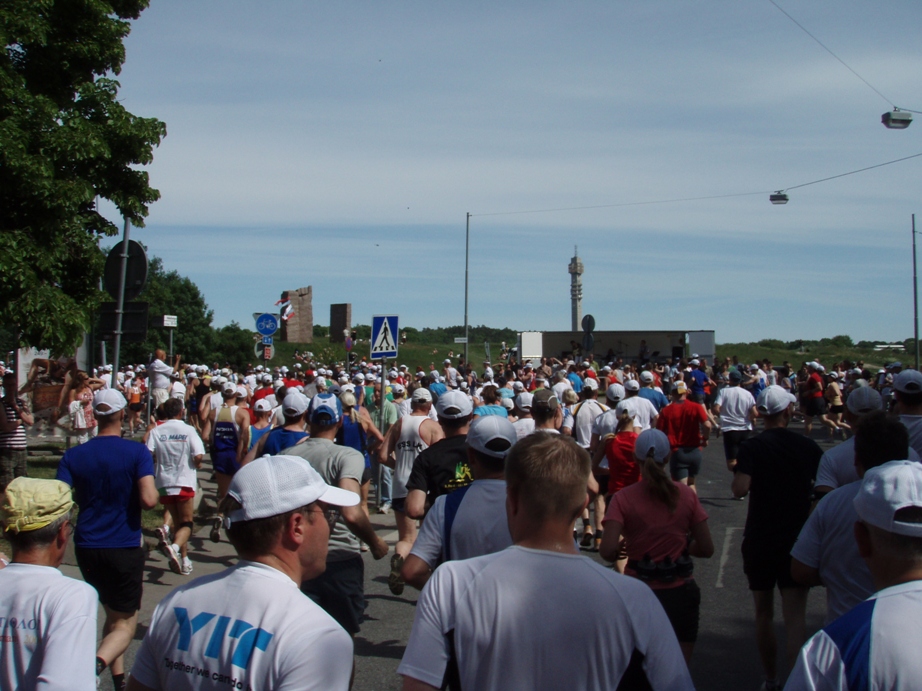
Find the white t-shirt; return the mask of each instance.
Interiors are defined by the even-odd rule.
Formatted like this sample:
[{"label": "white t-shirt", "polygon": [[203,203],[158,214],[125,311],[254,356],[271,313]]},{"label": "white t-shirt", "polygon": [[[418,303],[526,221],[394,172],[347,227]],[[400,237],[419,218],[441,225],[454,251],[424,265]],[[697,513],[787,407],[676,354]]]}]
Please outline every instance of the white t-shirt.
[{"label": "white t-shirt", "polygon": [[348,690],[353,664],[353,644],[350,636],[327,613],[301,593],[297,585],[283,572],[262,564],[242,560],[237,565],[217,574],[201,577],[175,589],[162,600],[153,613],[150,626],[138,651],[131,673],[140,683],[153,689],[174,691],[210,689],[224,691],[233,688],[271,689],[275,691],[328,690]]},{"label": "white t-shirt", "polygon": [[591,430],[591,434],[597,434],[601,440],[606,434],[615,434],[618,426],[620,412],[615,409],[611,409],[596,418],[593,422]]},{"label": "white t-shirt", "polygon": [[890,691],[915,691],[922,677],[922,657],[919,653],[919,622],[922,617],[922,581],[916,580],[883,589],[817,633],[803,646],[785,687],[786,691],[818,691],[848,689],[886,689]]},{"label": "white t-shirt", "polygon": [[518,441],[534,432],[535,428],[535,420],[532,418],[522,418],[511,424],[514,426]]},{"label": "white t-shirt", "polygon": [[802,529],[791,552],[793,557],[807,566],[817,569],[826,588],[827,610],[826,623],[831,622],[871,595],[875,590],[869,569],[859,553],[854,534],[854,524],[859,519],[852,502],[862,486],[858,480],[832,491],[820,501]]},{"label": "white t-shirt", "polygon": [[751,392],[739,386],[732,386],[721,389],[714,403],[720,406],[720,423],[721,431],[741,431],[752,430],[752,425],[749,416],[750,411],[757,404]]},{"label": "white t-shirt", "polygon": [[[854,449],[855,441],[853,436],[847,440],[826,451],[821,458],[816,480],[815,487],[829,487],[833,489],[844,486],[859,479],[854,463],[855,454]],[[920,461],[919,454],[910,446],[908,453],[908,460]]]},{"label": "white t-shirt", "polygon": [[[512,539],[509,532],[505,507],[506,493],[506,482],[499,479],[483,479],[474,481],[465,492],[452,524],[450,556],[452,560],[466,559],[500,551],[512,545]],[[449,494],[438,497],[426,517],[410,552],[434,568],[444,559],[445,501]]]},{"label": "white t-shirt", "polygon": [[[642,582],[607,569],[585,557],[513,546],[499,553],[443,564],[437,569],[421,593],[406,651],[397,672],[439,688],[451,655],[456,656],[462,688],[483,691],[508,688],[604,690],[617,688],[636,650],[643,657],[642,667],[654,690],[678,691],[694,688],[670,622],[650,588]],[[447,634],[454,632],[453,650]]]},{"label": "white t-shirt", "polygon": [[156,462],[155,483],[158,489],[167,489],[167,494],[171,494],[170,489],[178,490],[182,487],[197,489],[197,478],[194,457],[205,453],[204,444],[195,429],[181,420],[175,419],[167,421],[153,429],[148,438],[147,446]]},{"label": "white t-shirt", "polygon": [[13,562],[0,571],[0,688],[5,689],[92,690],[96,688],[95,668],[98,600],[96,591],[86,583],[64,576],[57,568]]},{"label": "white t-shirt", "polygon": [[150,379],[150,385],[151,389],[159,388],[162,389],[167,389],[170,383],[169,376],[173,372],[173,368],[159,359],[155,359],[148,367],[148,372]]},{"label": "white t-shirt", "polygon": [[573,435],[580,446],[586,449],[590,446],[591,435],[593,432],[595,422],[608,408],[594,400],[590,400],[582,401],[574,406],[575,412],[573,416]]},{"label": "white t-shirt", "polygon": [[568,390],[572,390],[572,385],[566,378],[553,385],[552,389],[558,400],[561,405],[563,404],[563,397],[564,393]]},{"label": "white t-shirt", "polygon": [[617,417],[621,415],[622,411],[627,410],[633,419],[635,427],[640,427],[642,431],[650,429],[652,421],[659,415],[654,405],[646,399],[636,396],[625,399],[619,403],[615,410]]}]

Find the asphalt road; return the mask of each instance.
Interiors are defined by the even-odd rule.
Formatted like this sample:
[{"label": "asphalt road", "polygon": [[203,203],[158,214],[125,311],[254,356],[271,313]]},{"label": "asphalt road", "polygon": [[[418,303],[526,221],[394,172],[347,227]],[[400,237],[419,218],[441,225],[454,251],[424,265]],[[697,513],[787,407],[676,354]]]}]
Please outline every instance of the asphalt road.
[{"label": "asphalt road", "polygon": [[[700,634],[691,665],[692,678],[699,689],[758,689],[762,679],[754,638],[753,608],[742,567],[740,547],[748,502],[730,499],[730,476],[725,467],[721,440],[714,439],[704,453],[705,460],[698,481],[699,497],[709,516],[709,524],[715,546],[715,555],[709,560],[695,559],[695,575],[702,592]],[[366,620],[355,641],[356,669],[354,688],[360,691],[376,691],[401,688],[401,679],[396,673],[411,627],[418,593],[408,586],[400,597],[392,595],[387,586],[389,557],[376,562],[366,553]],[[148,558],[143,603],[137,635],[127,655],[128,669],[145,631],[154,607],[170,589],[187,580],[170,572],[163,556],[154,550]],[[192,541],[195,576],[216,572],[234,563],[233,549],[225,542],[214,544],[207,539],[208,528],[201,525]],[[820,587],[810,592],[807,619],[808,636],[821,626],[825,610],[825,594]],[[372,521],[380,535],[393,544],[396,534],[393,516],[373,514]],[[776,627],[779,637],[779,651],[784,650],[779,597],[776,601]],[[61,569],[68,575],[80,577],[71,553]],[[207,505],[213,496],[214,486],[203,473],[202,479]],[[106,672],[100,689],[111,689],[111,680]],[[585,552],[586,557],[602,562],[597,553]],[[781,679],[787,673],[781,660]],[[800,430],[798,422],[792,428]],[[830,444],[820,442],[825,449]]]}]

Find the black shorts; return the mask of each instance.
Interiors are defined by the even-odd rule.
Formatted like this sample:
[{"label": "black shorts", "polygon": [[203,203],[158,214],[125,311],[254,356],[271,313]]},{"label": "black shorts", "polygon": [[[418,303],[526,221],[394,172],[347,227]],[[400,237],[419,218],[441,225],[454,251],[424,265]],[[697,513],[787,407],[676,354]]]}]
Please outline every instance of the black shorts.
[{"label": "black shorts", "polygon": [[405,509],[406,501],[406,496],[401,498],[393,498],[391,502],[392,509],[402,513],[406,513],[406,507]]},{"label": "black shorts", "polygon": [[705,394],[701,393],[702,394],[690,393],[687,397],[689,401],[696,403],[703,404],[705,403]]},{"label": "black shorts", "polygon": [[703,457],[700,448],[694,447],[681,447],[672,452],[669,462],[671,476],[673,480],[682,480],[688,478],[694,478],[699,474]]},{"label": "black shorts", "polygon": [[826,402],[824,398],[820,397],[806,398],[804,409],[804,414],[808,417],[815,417],[823,415],[826,413]]},{"label": "black shorts", "polygon": [[694,580],[689,580],[682,586],[664,589],[653,589],[653,592],[663,607],[680,643],[694,643],[697,639],[701,596],[699,588]]},{"label": "black shorts", "polygon": [[142,547],[97,549],[76,547],[75,552],[79,568],[84,580],[97,591],[100,603],[112,610],[121,613],[134,613],[140,609],[142,597],[142,585],[146,553]]},{"label": "black shorts", "polygon": [[609,481],[609,474],[597,474],[593,473],[594,477],[599,485],[599,494],[603,496],[607,494],[607,490]]},{"label": "black shorts", "polygon": [[829,406],[829,411],[834,414],[840,414],[844,413],[845,409],[845,405],[836,405],[832,406]]},{"label": "black shorts", "polygon": [[744,538],[741,549],[743,558],[743,570],[747,577],[750,591],[771,591],[776,586],[781,589],[800,587],[791,575],[791,562],[790,547],[786,548],[758,544],[754,544]]},{"label": "black shorts", "polygon": [[143,403],[130,403],[128,407],[130,408],[128,409],[134,412],[138,412],[142,411],[145,407]]},{"label": "black shorts", "polygon": [[748,437],[751,432],[748,430],[733,430],[722,432],[723,442],[725,455],[725,459],[728,461],[737,459],[740,446]]},{"label": "black shorts", "polygon": [[301,584],[301,591],[322,608],[351,635],[357,634],[364,617],[365,602],[364,593],[364,560],[359,554],[346,560],[327,562],[325,572],[316,578]]},{"label": "black shorts", "polygon": [[373,473],[371,467],[365,467],[361,480],[360,485],[364,485],[372,481],[373,477]]}]

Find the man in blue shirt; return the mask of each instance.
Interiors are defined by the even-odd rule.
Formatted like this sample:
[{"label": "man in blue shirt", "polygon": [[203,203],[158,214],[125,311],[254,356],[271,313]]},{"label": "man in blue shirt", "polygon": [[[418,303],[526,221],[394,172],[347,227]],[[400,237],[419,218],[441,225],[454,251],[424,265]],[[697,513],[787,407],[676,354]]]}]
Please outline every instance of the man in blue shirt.
[{"label": "man in blue shirt", "polygon": [[706,392],[705,386],[709,383],[716,388],[716,384],[710,379],[705,371],[705,364],[697,359],[692,359],[689,364],[692,368],[690,372],[686,375],[686,383],[689,385],[690,393],[688,400],[704,404]]},{"label": "man in blue shirt", "polygon": [[106,614],[102,640],[97,649],[97,676],[109,666],[116,690],[124,687],[124,654],[134,637],[141,600],[145,551],[142,546],[141,510],[156,508],[159,499],[154,480],[154,468],[152,456],[144,444],[121,438],[121,428],[127,403],[123,395],[115,389],[103,389],[95,393],[93,407],[98,423],[97,437],[66,452],[60,462],[56,478],[71,486],[80,510],[74,536],[76,558],[84,580],[96,589]]},{"label": "man in blue shirt", "polygon": [[568,368],[567,380],[570,382],[575,393],[579,394],[582,390],[583,384],[582,380],[577,372],[576,364],[571,364]]},{"label": "man in blue shirt", "polygon": [[646,370],[640,373],[640,380],[641,388],[637,395],[648,400],[655,406],[659,413],[669,404],[669,400],[662,392],[658,391],[654,388],[654,376],[652,371]]}]

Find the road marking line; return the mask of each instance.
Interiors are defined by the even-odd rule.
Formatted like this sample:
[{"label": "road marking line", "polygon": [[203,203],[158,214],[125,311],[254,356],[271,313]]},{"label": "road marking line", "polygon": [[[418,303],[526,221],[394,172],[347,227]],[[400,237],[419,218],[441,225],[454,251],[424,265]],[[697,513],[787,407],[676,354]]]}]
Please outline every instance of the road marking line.
[{"label": "road marking line", "polygon": [[729,554],[732,532],[742,530],[742,528],[736,527],[727,527],[725,530],[725,535],[719,563],[718,575],[715,585],[716,588],[724,588],[723,577],[724,569],[729,558]]}]

